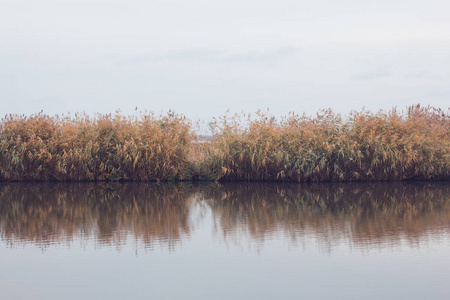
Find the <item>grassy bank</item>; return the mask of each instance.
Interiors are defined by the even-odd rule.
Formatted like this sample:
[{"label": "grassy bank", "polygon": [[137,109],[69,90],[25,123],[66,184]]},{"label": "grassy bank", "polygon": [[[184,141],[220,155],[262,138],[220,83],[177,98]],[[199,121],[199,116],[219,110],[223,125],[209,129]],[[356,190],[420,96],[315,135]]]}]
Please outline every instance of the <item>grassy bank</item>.
[{"label": "grassy bank", "polygon": [[367,111],[353,112],[343,117],[327,109],[312,117],[292,114],[279,120],[259,112],[255,116],[239,115],[221,117],[210,125],[214,133],[212,138],[201,142],[195,133],[191,122],[183,116],[172,113],[161,116],[150,114],[128,117],[120,115],[99,115],[93,118],[85,115],[65,118],[40,114],[27,117],[10,115],[2,119],[0,126],[0,180],[26,180],[87,181],[122,180],[141,181],[164,180],[224,180],[255,181],[349,181],[435,179],[450,179],[450,115],[444,111],[430,107],[413,106],[405,110],[373,113]]}]

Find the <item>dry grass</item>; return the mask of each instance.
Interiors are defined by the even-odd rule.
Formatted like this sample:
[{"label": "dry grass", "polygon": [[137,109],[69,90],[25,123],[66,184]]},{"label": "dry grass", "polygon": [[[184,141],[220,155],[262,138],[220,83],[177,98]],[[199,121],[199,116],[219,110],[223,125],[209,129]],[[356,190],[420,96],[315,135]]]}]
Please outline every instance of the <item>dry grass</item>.
[{"label": "dry grass", "polygon": [[1,177],[6,180],[55,180],[60,181],[109,180],[153,180],[162,179],[183,180],[188,174],[187,156],[193,137],[190,123],[185,117],[172,113],[162,116],[147,114],[138,117],[126,117],[119,115],[99,115],[93,119],[85,115],[68,118],[51,117],[43,114],[34,115],[30,117],[9,115],[1,121],[0,159]]},{"label": "dry grass", "polygon": [[413,106],[402,112],[395,111],[372,113],[367,111],[353,112],[345,119],[329,110],[322,111],[313,117],[292,114],[280,120],[258,111],[255,118],[246,115],[224,116],[212,124],[214,135],[212,139],[200,142],[194,133],[191,122],[183,116],[172,113],[162,116],[143,114],[138,117],[126,117],[119,115],[99,115],[93,119],[85,115],[63,118],[39,114],[28,117],[12,115],[5,117],[0,124],[0,180],[112,181],[123,180],[140,181],[163,180],[208,180],[287,181],[301,182],[314,181],[353,181],[427,179],[450,179],[450,115],[441,110],[430,107]]},{"label": "dry grass", "polygon": [[247,126],[243,126],[242,116],[227,117],[220,119],[213,125],[216,132],[209,148],[204,162],[210,172],[210,177],[225,180],[292,181],[299,182],[316,181],[396,180],[419,179],[448,179],[450,174],[450,116],[441,110],[428,107],[413,106],[404,113],[400,113],[395,110],[373,114],[367,111],[352,112],[346,120],[329,110],[325,110],[313,117],[309,117],[292,114],[279,122],[263,113],[259,113],[255,119],[247,118]]}]

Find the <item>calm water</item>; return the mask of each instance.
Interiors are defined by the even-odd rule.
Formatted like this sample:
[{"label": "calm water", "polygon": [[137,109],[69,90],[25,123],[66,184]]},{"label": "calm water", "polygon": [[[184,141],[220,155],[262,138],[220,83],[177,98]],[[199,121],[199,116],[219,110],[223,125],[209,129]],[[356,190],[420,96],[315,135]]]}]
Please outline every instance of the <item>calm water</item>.
[{"label": "calm water", "polygon": [[287,185],[271,184],[212,184],[202,185],[180,184],[92,184],[0,183],[0,299],[386,299],[450,299],[450,182],[438,183],[407,183]]}]

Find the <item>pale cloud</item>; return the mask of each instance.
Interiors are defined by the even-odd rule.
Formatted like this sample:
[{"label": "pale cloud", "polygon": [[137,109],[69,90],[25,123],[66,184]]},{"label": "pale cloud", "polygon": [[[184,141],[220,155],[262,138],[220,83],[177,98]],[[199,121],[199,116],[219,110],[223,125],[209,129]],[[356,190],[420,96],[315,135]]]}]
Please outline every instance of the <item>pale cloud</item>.
[{"label": "pale cloud", "polygon": [[450,45],[450,22],[415,22],[403,23],[397,22],[378,24],[365,24],[362,26],[353,26],[346,28],[337,28],[329,37],[332,42],[340,44],[344,43],[353,44],[389,44],[393,45],[404,44],[422,44],[431,43],[439,45]]},{"label": "pale cloud", "polygon": [[284,114],[290,111],[313,113],[320,108],[331,107],[343,113],[364,107],[376,110],[396,105],[400,107],[420,102],[437,106],[447,106],[450,57],[450,25],[447,14],[450,9],[450,2],[411,0],[407,4],[402,0],[356,1],[348,0],[339,1],[323,0],[305,2],[289,0],[232,0],[219,2],[203,0],[127,0],[2,0],[0,4],[0,116],[9,113],[33,113],[43,109],[50,113],[60,113],[69,111],[110,112],[120,109],[131,114],[136,107],[158,111],[174,109],[191,117],[205,119],[222,114],[225,110],[246,111],[268,108],[275,114]]},{"label": "pale cloud", "polygon": [[187,61],[226,63],[259,63],[281,59],[288,57],[296,53],[297,49],[293,47],[285,47],[271,50],[259,51],[254,50],[252,51],[237,52],[215,49],[186,49],[167,51],[155,51],[134,56],[129,60],[120,62],[119,65],[138,64],[153,62],[163,62],[184,60]]},{"label": "pale cloud", "polygon": [[351,76],[351,79],[360,80],[373,80],[390,76],[391,74],[388,70],[380,69],[376,70],[368,71],[358,73]]}]

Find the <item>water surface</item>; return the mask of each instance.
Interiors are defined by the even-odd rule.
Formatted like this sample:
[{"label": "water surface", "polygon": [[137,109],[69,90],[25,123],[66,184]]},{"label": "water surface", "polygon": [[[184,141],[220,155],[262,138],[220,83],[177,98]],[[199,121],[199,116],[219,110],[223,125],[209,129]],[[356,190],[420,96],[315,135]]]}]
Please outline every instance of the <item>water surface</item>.
[{"label": "water surface", "polygon": [[164,184],[140,183],[117,184],[71,183],[0,183],[0,299],[286,299],[448,299],[450,292],[450,187],[448,182],[434,183],[378,183],[301,185],[297,184]]}]

